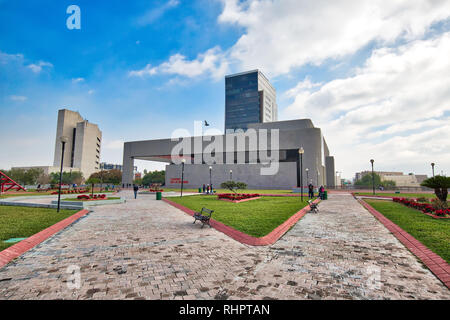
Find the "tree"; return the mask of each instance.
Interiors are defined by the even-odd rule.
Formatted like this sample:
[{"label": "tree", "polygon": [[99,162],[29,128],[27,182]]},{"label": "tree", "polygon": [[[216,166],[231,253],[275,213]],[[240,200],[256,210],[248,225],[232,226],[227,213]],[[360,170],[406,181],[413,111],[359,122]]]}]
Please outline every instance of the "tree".
[{"label": "tree", "polygon": [[448,177],[437,175],[437,176],[429,178],[425,180],[421,183],[421,187],[422,186],[434,189],[437,198],[444,202],[446,202],[446,201],[448,194],[448,188],[450,188],[450,177]]},{"label": "tree", "polygon": [[114,169],[110,169],[112,170],[104,170],[91,174],[90,178],[95,178],[99,179],[99,183],[112,184],[117,185],[121,183],[122,179],[122,173],[120,170]]},{"label": "tree", "polygon": [[[75,183],[79,185],[82,181],[83,180],[83,176],[81,172],[77,171],[71,172],[65,172],[64,170],[62,177],[62,184],[73,184]],[[60,173],[59,172],[55,172],[50,174],[50,183],[53,184],[59,184]]]},{"label": "tree", "polygon": [[165,182],[165,172],[164,170],[160,171],[156,170],[152,172],[147,172],[146,175],[144,170],[144,176],[142,179],[142,184],[146,186],[148,186],[156,183],[161,184],[163,185]]},{"label": "tree", "polygon": [[92,190],[91,192],[93,197],[94,193],[94,188],[95,184],[99,184],[100,183],[100,179],[92,176],[92,174],[86,182],[86,184],[91,184],[92,186]]},{"label": "tree", "polygon": [[[374,173],[374,181],[375,187],[384,186],[382,187],[388,188],[392,188],[396,186],[396,182],[392,180],[386,180],[382,181],[380,176],[376,173]],[[372,187],[373,182],[372,181],[372,173],[367,173],[369,174],[364,175],[361,179],[355,182],[354,184],[358,186],[371,187]]]},{"label": "tree", "polygon": [[236,190],[242,189],[246,189],[248,185],[242,182],[228,181],[221,183],[221,188],[230,190],[231,191],[235,193],[236,193]]},{"label": "tree", "polygon": [[42,175],[44,173],[43,169],[39,168],[31,168],[27,170],[25,169],[12,169],[4,173],[7,175],[13,180],[22,185],[33,185],[37,183],[37,181],[38,177]]}]

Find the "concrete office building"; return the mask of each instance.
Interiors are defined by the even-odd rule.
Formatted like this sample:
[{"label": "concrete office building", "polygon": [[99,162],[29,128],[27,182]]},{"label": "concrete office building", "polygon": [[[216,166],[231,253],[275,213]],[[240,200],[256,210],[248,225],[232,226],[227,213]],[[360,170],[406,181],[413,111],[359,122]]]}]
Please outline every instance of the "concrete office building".
[{"label": "concrete office building", "polygon": [[58,111],[58,120],[55,143],[54,166],[56,167],[61,165],[61,154],[62,144],[60,139],[63,135],[69,138],[65,146],[63,167],[72,168],[79,168],[83,175],[87,179],[93,173],[100,170],[100,158],[102,133],[96,124],[91,123],[87,120],[83,119],[79,113],[71,110],[63,109]]},{"label": "concrete office building", "polygon": [[[206,137],[187,137],[189,144],[189,150],[183,150],[183,157],[186,161],[184,168],[184,188],[197,188],[210,182],[209,167],[211,166],[211,178],[213,186],[219,187],[222,182],[230,180],[230,169],[234,181],[246,182],[248,188],[265,189],[288,189],[298,186],[308,184],[306,171],[308,167],[309,180],[316,186],[322,185],[331,187],[335,186],[335,176],[334,159],[330,153],[320,128],[315,128],[309,119],[262,123],[248,124],[248,130],[244,133],[233,133]],[[165,183],[167,187],[180,187],[182,165],[173,163],[178,156],[172,158],[172,150],[181,142],[168,139],[128,142],[124,143],[123,168],[123,184],[127,186],[133,183],[134,159],[166,162],[166,179]],[[276,152],[279,159],[277,173],[266,175],[262,174],[261,168],[269,168],[273,163],[264,163],[259,152],[267,152],[273,158]],[[222,152],[213,152],[214,163],[208,162],[208,145],[221,140],[228,147]],[[303,184],[300,180],[300,170],[298,148],[304,148],[303,161]],[[255,148],[249,143],[251,131],[257,133],[253,136],[258,140]],[[262,143],[260,134],[267,132],[267,144]],[[239,141],[244,141],[244,148],[238,149]],[[279,139],[273,143],[272,138],[277,135]],[[228,146],[232,146],[231,150],[238,150],[230,153]],[[278,129],[278,133],[270,130]]]},{"label": "concrete office building", "polygon": [[45,174],[60,172],[62,147],[61,137],[64,136],[68,138],[65,147],[63,166],[63,172],[76,172],[81,171],[86,180],[92,173],[99,171],[102,133],[96,124],[93,124],[82,118],[78,112],[65,109],[58,110],[58,117],[55,144],[54,162],[53,166],[39,166],[13,167],[13,169],[23,169],[27,170],[33,168],[38,168],[43,170]]},{"label": "concrete office building", "polygon": [[278,108],[276,102],[276,90],[260,70],[253,70],[251,71],[225,76],[225,133],[239,129],[245,130],[250,123],[263,123],[277,121],[278,117]]}]

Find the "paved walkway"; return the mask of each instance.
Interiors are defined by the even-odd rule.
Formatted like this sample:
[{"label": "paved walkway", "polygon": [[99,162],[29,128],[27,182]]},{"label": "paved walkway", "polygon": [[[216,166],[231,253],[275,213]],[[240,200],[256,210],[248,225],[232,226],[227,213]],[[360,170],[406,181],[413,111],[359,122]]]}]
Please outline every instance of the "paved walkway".
[{"label": "paved walkway", "polygon": [[[329,200],[320,203],[320,214],[308,214],[274,245],[267,247],[252,247],[241,244],[215,230],[192,224],[192,218],[163,202],[154,200],[154,196],[142,195],[134,200],[130,191],[120,193],[129,199],[125,204],[101,206],[78,222],[30,251],[0,270],[0,299],[211,299],[450,299],[449,290],[379,223],[349,195],[330,195]],[[80,267],[80,289],[68,288],[77,272]]]}]

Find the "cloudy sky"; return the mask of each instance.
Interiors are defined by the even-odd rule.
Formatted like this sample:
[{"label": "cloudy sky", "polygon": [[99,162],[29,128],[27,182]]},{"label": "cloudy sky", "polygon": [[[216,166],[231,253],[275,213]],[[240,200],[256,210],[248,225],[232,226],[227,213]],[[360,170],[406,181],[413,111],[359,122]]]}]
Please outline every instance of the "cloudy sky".
[{"label": "cloudy sky", "polygon": [[[224,130],[224,78],[226,74],[257,68],[263,71],[276,88],[280,120],[311,118],[315,125],[322,128],[331,152],[335,156],[336,168],[345,178],[352,178],[355,172],[370,168],[370,158],[375,159],[376,169],[431,174],[430,162],[436,162],[436,172],[450,174],[450,0],[344,0],[340,1],[302,0],[208,0],[102,1],[0,0],[0,151],[0,168],[28,165],[51,165],[53,160],[57,110],[64,107],[79,111],[86,119],[98,124],[103,132],[102,161],[122,163],[122,142],[128,141],[169,137],[175,128],[185,128],[192,132],[194,120],[207,120],[215,127]],[[81,30],[70,30],[66,28],[67,6],[77,4],[81,10]],[[138,162],[139,169],[162,168],[159,164]]]}]

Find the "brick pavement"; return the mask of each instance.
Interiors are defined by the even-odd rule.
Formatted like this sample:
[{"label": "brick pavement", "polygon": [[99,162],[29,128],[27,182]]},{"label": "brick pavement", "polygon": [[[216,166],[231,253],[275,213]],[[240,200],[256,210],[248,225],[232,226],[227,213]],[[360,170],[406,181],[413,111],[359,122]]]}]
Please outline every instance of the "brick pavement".
[{"label": "brick pavement", "polygon": [[[213,229],[193,225],[191,217],[161,201],[154,200],[154,196],[142,195],[134,200],[130,191],[120,193],[129,199],[125,204],[96,207],[94,211],[70,227],[57,234],[0,270],[0,299],[450,299],[449,290],[427,269],[383,226],[349,195],[332,194],[327,201],[320,203],[320,214],[308,214],[275,244],[267,247],[253,247],[242,244]],[[80,289],[68,289],[70,275],[67,270],[71,265],[80,267],[81,285]]]}]

